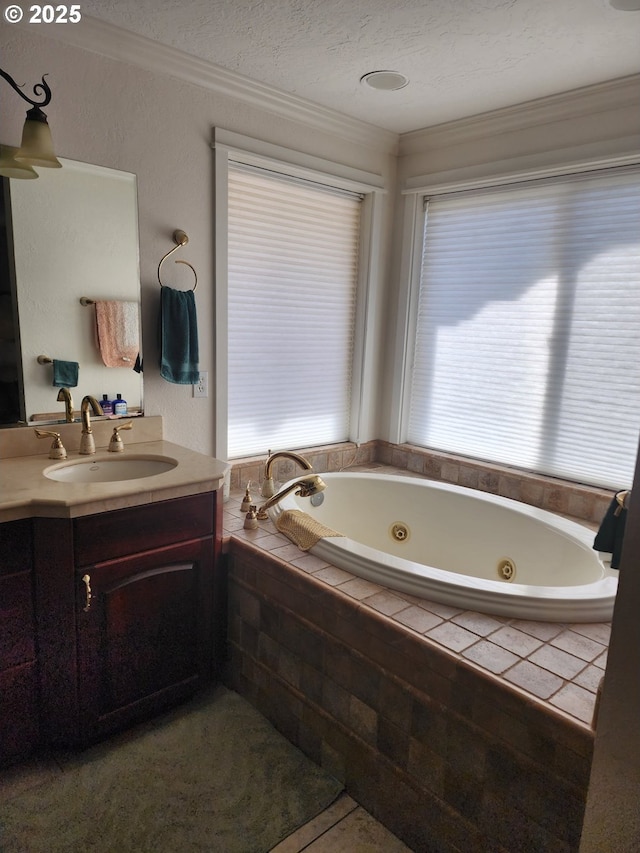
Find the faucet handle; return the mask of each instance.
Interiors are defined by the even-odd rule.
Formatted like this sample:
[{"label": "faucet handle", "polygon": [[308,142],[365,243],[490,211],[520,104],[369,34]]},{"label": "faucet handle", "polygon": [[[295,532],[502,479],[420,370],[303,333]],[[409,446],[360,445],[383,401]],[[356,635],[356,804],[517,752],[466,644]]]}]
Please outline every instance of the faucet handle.
[{"label": "faucet handle", "polygon": [[120,426],[114,427],[113,433],[109,442],[108,451],[113,452],[124,452],[124,445],[121,437],[118,433],[122,430],[129,430],[133,428],[133,423],[130,421]]},{"label": "faucet handle", "polygon": [[34,432],[39,439],[49,437],[53,437],[53,441],[50,448],[48,456],[52,459],[67,459],[67,452],[63,445],[60,433],[52,431],[42,430],[34,428]]},{"label": "faucet handle", "polygon": [[241,512],[248,512],[253,502],[249,489],[250,489],[251,481],[250,479],[247,483],[245,494],[242,501],[241,506]]}]

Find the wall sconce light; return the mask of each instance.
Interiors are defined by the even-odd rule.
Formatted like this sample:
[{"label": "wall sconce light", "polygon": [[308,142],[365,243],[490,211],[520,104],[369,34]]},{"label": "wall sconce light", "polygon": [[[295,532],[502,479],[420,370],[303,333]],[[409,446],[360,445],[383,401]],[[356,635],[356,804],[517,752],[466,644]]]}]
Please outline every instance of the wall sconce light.
[{"label": "wall sconce light", "polygon": [[55,155],[51,135],[46,116],[41,107],[45,106],[51,101],[51,90],[44,78],[33,87],[34,95],[42,100],[34,100],[25,95],[9,74],[0,69],[0,76],[5,79],[20,96],[33,107],[27,111],[23,129],[21,146],[18,150],[10,146],[0,145],[0,176],[12,178],[33,179],[39,176],[33,167],[61,168],[61,164]]}]

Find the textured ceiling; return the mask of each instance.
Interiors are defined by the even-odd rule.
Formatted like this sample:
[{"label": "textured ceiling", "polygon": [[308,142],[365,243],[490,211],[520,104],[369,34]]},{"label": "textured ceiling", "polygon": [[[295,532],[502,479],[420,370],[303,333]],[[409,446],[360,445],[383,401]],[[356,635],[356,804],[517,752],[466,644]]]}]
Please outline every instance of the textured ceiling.
[{"label": "textured ceiling", "polygon": [[[324,0],[83,0],[81,12],[160,42],[280,90],[398,133],[409,131],[640,72],[640,12],[617,12],[604,0]],[[394,92],[379,92],[360,85],[360,76],[375,69],[397,70],[410,78],[409,86]]]}]

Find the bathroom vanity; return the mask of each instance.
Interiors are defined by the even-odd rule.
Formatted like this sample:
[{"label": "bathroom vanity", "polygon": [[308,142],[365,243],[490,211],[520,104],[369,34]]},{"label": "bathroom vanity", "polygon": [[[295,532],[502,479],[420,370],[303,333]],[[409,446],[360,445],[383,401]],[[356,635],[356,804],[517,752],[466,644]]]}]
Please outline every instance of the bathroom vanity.
[{"label": "bathroom vanity", "polygon": [[130,454],[153,453],[178,462],[172,470],[146,478],[100,483],[64,483],[48,480],[43,472],[52,464],[43,454],[1,461],[0,476],[0,765],[17,760],[39,746],[81,747],[154,714],[191,695],[216,676],[226,632],[224,587],[220,563],[223,463],[161,440],[128,447]]}]

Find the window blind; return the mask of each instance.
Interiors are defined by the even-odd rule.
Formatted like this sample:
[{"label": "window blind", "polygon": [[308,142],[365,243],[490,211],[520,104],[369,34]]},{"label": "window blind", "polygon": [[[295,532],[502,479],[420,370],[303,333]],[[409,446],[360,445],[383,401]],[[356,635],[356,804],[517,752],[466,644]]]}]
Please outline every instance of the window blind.
[{"label": "window blind", "polygon": [[407,439],[412,443],[515,466],[586,483],[618,488],[631,485],[640,424],[640,171],[612,170],[608,172],[431,198],[426,213]]},{"label": "window blind", "polygon": [[300,448],[348,440],[349,429],[360,228],[360,196],[230,163],[228,212],[229,350],[229,458],[266,453],[269,449]]}]

